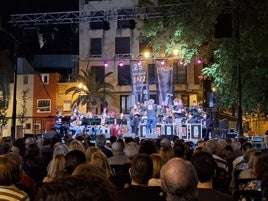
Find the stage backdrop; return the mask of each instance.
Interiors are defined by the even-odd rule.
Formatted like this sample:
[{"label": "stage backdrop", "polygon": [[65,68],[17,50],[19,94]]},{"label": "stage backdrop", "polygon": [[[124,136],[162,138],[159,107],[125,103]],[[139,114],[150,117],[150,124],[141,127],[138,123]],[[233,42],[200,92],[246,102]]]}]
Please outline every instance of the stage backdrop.
[{"label": "stage backdrop", "polygon": [[174,90],[173,77],[173,62],[168,60],[156,60],[155,63],[157,70],[157,79],[158,77],[157,91],[158,103],[161,104],[163,103],[161,102],[165,102],[166,105],[172,105],[173,95]]},{"label": "stage backdrop", "polygon": [[132,86],[132,93],[135,97],[135,103],[140,102],[144,102],[149,100],[149,91],[148,76],[148,72],[144,62],[142,62],[138,63],[137,61],[133,61],[132,63],[131,61],[131,68]]}]

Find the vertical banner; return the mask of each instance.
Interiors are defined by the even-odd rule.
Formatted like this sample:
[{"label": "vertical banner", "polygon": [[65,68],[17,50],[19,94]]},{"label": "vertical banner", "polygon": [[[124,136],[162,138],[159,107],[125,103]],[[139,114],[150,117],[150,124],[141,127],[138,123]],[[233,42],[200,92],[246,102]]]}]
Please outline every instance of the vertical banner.
[{"label": "vertical banner", "polygon": [[161,104],[165,101],[165,105],[172,105],[173,95],[174,90],[173,75],[173,65],[172,61],[164,60],[156,60],[155,63],[157,70],[157,80],[158,82],[157,87],[157,91],[158,103]]},{"label": "vertical banner", "polygon": [[149,93],[148,74],[147,69],[145,66],[143,62],[139,62],[135,61],[136,62],[131,62],[131,68],[132,86],[132,94],[135,95],[135,102],[141,102],[148,101],[149,99]]}]

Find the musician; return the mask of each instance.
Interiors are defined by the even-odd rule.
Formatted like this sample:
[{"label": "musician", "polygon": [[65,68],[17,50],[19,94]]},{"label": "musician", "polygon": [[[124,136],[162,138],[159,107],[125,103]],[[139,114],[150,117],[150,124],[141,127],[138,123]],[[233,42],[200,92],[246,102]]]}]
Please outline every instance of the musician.
[{"label": "musician", "polygon": [[155,134],[156,128],[156,118],[157,108],[157,104],[155,104],[153,99],[150,99],[146,105],[147,120],[146,127],[146,134]]},{"label": "musician", "polygon": [[203,139],[204,138],[209,138],[209,133],[212,132],[213,124],[211,119],[208,114],[209,113],[203,113],[202,126]]},{"label": "musician", "polygon": [[127,119],[124,113],[120,113],[120,114],[119,118],[115,120],[116,122],[117,129],[117,133],[118,137],[122,137],[124,133],[125,134],[127,131]]},{"label": "musician", "polygon": [[103,112],[101,114],[101,125],[104,125],[106,121],[106,119],[108,116],[108,107],[104,107],[103,110]]},{"label": "musician", "polygon": [[161,105],[158,105],[157,112],[157,123],[161,123],[164,117],[166,110],[165,112],[166,104],[165,106],[165,101],[163,101]]},{"label": "musician", "polygon": [[137,104],[134,104],[129,114],[130,119],[131,123],[132,134],[133,133],[135,133],[135,136],[138,136],[139,128],[141,114],[141,110],[138,106]]},{"label": "musician", "polygon": [[163,118],[163,122],[167,124],[172,124],[173,122],[173,116],[172,111],[170,107],[166,106],[165,111],[164,117]]},{"label": "musician", "polygon": [[181,137],[182,129],[182,120],[185,116],[185,112],[186,112],[181,99],[174,99],[173,102],[172,111],[174,118],[174,119],[176,126],[176,131],[178,136]]},{"label": "musician", "polygon": [[187,115],[186,123],[190,124],[197,123],[197,121],[193,114],[194,113],[189,112]]}]

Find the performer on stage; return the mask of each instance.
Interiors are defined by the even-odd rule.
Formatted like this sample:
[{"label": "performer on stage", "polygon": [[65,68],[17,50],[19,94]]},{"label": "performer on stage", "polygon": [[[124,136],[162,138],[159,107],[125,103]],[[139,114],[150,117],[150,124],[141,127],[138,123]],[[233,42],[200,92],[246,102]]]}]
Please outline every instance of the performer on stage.
[{"label": "performer on stage", "polygon": [[176,128],[177,136],[181,137],[182,129],[182,120],[185,116],[185,109],[183,105],[183,103],[181,99],[174,99],[173,101],[172,112],[174,116],[174,120],[176,125]]},{"label": "performer on stage", "polygon": [[155,104],[153,99],[150,99],[147,104],[146,107],[147,119],[146,130],[146,134],[155,134],[156,128],[156,118],[157,108],[157,104]]},{"label": "performer on stage", "polygon": [[166,106],[165,111],[164,117],[163,118],[163,122],[166,124],[172,124],[173,122],[173,118],[172,109],[171,111],[170,107]]},{"label": "performer on stage", "polygon": [[135,133],[135,136],[138,136],[139,129],[139,125],[140,121],[141,111],[137,104],[134,104],[131,110],[129,115],[131,123],[132,133]]},{"label": "performer on stage", "polygon": [[213,124],[211,119],[207,113],[204,113],[203,115],[202,126],[203,126],[202,128],[203,138],[209,138],[209,133],[211,133],[212,132]]}]

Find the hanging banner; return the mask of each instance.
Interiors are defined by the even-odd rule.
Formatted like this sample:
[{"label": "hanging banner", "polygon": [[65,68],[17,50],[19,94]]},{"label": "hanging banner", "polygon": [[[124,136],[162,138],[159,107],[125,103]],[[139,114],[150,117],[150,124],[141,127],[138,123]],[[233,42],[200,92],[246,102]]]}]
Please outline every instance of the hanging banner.
[{"label": "hanging banner", "polygon": [[139,62],[135,61],[136,62],[131,62],[131,67],[132,85],[132,94],[135,95],[135,102],[144,102],[149,100],[149,91],[148,78],[148,74],[147,69],[144,64],[143,62]]},{"label": "hanging banner", "polygon": [[174,90],[173,75],[173,65],[172,61],[164,60],[156,60],[155,63],[155,65],[157,69],[157,80],[158,82],[157,87],[157,91],[158,103],[161,104],[165,101],[165,105],[172,105],[173,95]]}]

